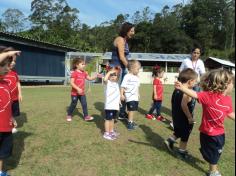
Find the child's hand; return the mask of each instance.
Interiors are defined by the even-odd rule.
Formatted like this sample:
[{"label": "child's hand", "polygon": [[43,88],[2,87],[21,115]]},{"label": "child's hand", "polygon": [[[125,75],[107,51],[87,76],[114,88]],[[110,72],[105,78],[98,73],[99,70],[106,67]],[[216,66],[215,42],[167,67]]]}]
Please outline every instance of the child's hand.
[{"label": "child's hand", "polygon": [[99,74],[99,72],[96,76],[98,77],[96,78],[102,78],[103,76],[103,74]]},{"label": "child's hand", "polygon": [[15,119],[13,117],[12,119],[12,123],[14,128],[16,128],[17,127],[17,123]]},{"label": "child's hand", "polygon": [[21,51],[8,51],[7,54],[9,57],[14,56],[19,56],[21,53]]},{"label": "child's hand", "polygon": [[175,81],[175,85],[174,83],[175,88],[181,90],[182,86],[183,86],[181,82],[177,81]]},{"label": "child's hand", "polygon": [[154,95],[154,100],[157,100],[157,95]]},{"label": "child's hand", "polygon": [[125,96],[123,95],[121,95],[120,99],[121,97],[121,101],[124,101],[125,100]]},{"label": "child's hand", "polygon": [[23,99],[23,98],[21,94],[18,95],[18,99],[21,103]]},{"label": "child's hand", "polygon": [[80,95],[82,93],[82,89],[78,88],[77,91]]},{"label": "child's hand", "polygon": [[193,118],[188,118],[188,120],[189,124],[193,124],[196,123]]}]

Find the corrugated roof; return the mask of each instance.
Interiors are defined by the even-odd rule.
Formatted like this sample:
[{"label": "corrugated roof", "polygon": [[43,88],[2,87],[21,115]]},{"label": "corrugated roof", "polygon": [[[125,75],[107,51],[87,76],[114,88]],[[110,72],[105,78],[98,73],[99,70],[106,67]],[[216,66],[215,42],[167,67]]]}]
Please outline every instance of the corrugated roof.
[{"label": "corrugated roof", "polygon": [[[169,54],[153,53],[130,53],[130,59],[136,59],[140,61],[153,61],[176,62],[182,62],[184,59],[189,58],[190,58],[191,55],[189,54]],[[111,58],[112,53],[111,52],[107,52],[103,55],[103,59],[105,59],[110,60]]]},{"label": "corrugated roof", "polygon": [[77,49],[73,48],[71,48],[64,46],[50,43],[37,40],[29,38],[16,35],[16,34],[4,32],[0,31],[0,40],[10,42],[26,45],[41,48],[52,50],[63,51],[61,52],[73,51],[77,51]]},{"label": "corrugated roof", "polygon": [[217,58],[212,57],[208,57],[208,59],[211,59],[223,65],[234,67],[235,67],[235,64],[229,61]]}]

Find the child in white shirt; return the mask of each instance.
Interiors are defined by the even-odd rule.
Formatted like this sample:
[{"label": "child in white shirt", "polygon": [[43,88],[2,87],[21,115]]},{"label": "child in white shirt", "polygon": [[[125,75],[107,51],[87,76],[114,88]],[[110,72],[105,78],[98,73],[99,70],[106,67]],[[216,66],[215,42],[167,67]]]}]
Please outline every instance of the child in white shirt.
[{"label": "child in white shirt", "polygon": [[137,76],[141,67],[141,65],[139,61],[135,60],[130,60],[128,64],[128,69],[129,73],[125,75],[121,85],[121,99],[122,101],[125,100],[127,104],[128,116],[128,124],[127,126],[128,130],[134,130],[137,125],[134,122],[134,112],[138,110],[139,96],[139,88],[140,84],[139,77]]}]

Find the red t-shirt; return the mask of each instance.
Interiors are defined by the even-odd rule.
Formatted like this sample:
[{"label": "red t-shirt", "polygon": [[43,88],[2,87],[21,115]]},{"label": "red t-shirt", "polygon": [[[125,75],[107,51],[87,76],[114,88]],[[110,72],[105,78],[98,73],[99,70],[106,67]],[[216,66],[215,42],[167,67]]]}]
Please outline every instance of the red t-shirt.
[{"label": "red t-shirt", "polygon": [[72,72],[71,77],[72,78],[74,79],[74,83],[81,89],[82,89],[82,93],[79,94],[76,89],[75,90],[72,86],[71,95],[75,96],[80,95],[85,95],[85,81],[88,75],[87,72],[83,71],[78,71],[76,70]]},{"label": "red t-shirt", "polygon": [[12,114],[11,103],[12,105],[11,97],[11,93],[9,88],[8,83],[0,78],[0,132],[8,132],[12,131],[13,126],[12,121]]},{"label": "red t-shirt", "polygon": [[199,129],[201,132],[210,136],[215,136],[219,135],[224,134],[224,120],[227,115],[233,112],[232,104],[232,100],[230,96],[226,96],[220,93],[206,92],[205,91],[197,93],[199,103],[202,104],[203,111],[202,116],[202,121]]},{"label": "red t-shirt", "polygon": [[4,76],[4,80],[7,81],[11,92],[12,99],[13,101],[18,100],[18,96],[19,94],[18,89],[18,85],[19,79],[18,75],[16,71],[10,70],[12,71],[9,71],[7,75]]},{"label": "red t-shirt", "polygon": [[156,86],[156,89],[154,90],[157,96],[157,99],[154,99],[154,95],[153,94],[153,99],[156,100],[161,100],[162,102],[163,96],[163,85],[161,80],[157,78],[156,77],[153,81],[153,86]]}]

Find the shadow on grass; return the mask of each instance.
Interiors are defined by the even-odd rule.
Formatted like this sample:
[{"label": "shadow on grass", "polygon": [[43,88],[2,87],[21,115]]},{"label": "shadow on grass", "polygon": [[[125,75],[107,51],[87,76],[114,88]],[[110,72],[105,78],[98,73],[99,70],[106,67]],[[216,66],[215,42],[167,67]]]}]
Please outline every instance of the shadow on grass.
[{"label": "shadow on grass", "polygon": [[16,117],[15,119],[17,123],[17,128],[19,128],[23,127],[24,123],[27,123],[27,114],[25,112],[21,112],[19,117]]},{"label": "shadow on grass", "polygon": [[[143,131],[146,135],[146,138],[148,142],[143,142],[132,140],[131,139],[128,141],[135,143],[150,146],[152,146],[158,149],[159,150],[163,151],[172,156],[176,158],[178,158],[176,154],[171,152],[169,152],[164,143],[164,139],[159,135],[153,132],[151,128],[145,125],[139,125],[139,126]],[[207,172],[197,164],[199,163],[203,163],[203,161],[191,155],[191,160],[181,160],[183,161],[187,164],[188,164],[196,169],[201,171],[205,173]]]},{"label": "shadow on grass", "polygon": [[25,148],[25,144],[24,140],[29,136],[33,134],[31,133],[30,133],[22,131],[19,131],[13,135],[14,143],[13,142],[13,147],[12,156],[7,159],[4,164],[4,168],[7,170],[11,170],[16,168],[20,163],[21,156]]},{"label": "shadow on grass", "polygon": [[95,108],[101,113],[99,115],[95,114],[96,115],[91,115],[94,117],[94,121],[98,129],[99,128],[101,132],[102,134],[105,130],[104,127],[104,115],[105,117],[104,108],[104,103],[102,102],[95,102],[94,104]]}]

